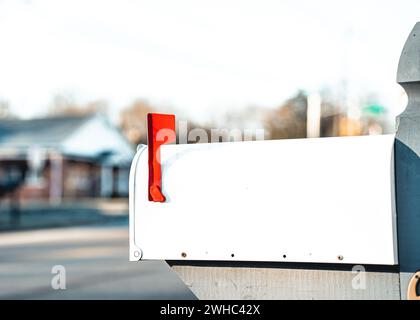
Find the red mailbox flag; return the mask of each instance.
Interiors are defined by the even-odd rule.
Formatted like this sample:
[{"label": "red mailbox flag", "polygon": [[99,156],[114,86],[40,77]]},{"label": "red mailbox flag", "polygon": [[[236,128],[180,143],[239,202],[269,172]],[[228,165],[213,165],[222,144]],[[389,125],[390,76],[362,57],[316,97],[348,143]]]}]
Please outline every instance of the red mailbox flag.
[{"label": "red mailbox flag", "polygon": [[175,115],[150,113],[147,115],[148,137],[148,153],[149,175],[149,188],[148,197],[149,201],[160,202],[165,202],[166,199],[161,190],[162,186],[162,179],[160,157],[160,146],[166,143],[171,143],[176,141],[175,124]]}]

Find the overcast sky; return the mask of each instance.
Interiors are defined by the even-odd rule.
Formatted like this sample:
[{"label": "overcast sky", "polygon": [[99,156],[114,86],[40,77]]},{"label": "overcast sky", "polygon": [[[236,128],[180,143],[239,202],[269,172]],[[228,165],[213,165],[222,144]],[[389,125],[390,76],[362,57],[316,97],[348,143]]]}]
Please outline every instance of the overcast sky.
[{"label": "overcast sky", "polygon": [[78,102],[101,99],[109,101],[113,114],[136,98],[145,98],[158,105],[169,105],[184,110],[196,119],[221,116],[224,110],[255,105],[270,107],[278,105],[298,89],[304,89],[310,92],[327,87],[335,88],[347,78],[351,94],[376,93],[382,103],[393,113],[401,111],[401,90],[395,83],[397,63],[405,40],[416,21],[420,19],[420,0],[381,1],[377,0],[354,0],[350,1],[314,0],[186,0],[114,1],[0,0],[0,99],[9,101],[12,111],[25,118],[44,114],[54,95],[61,94],[72,95]]}]

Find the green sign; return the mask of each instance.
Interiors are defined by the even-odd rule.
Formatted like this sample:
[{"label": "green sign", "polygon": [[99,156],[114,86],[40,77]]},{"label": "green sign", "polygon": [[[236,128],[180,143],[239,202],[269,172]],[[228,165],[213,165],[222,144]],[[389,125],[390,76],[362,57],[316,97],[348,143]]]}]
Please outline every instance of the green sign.
[{"label": "green sign", "polygon": [[385,107],[380,105],[378,105],[372,104],[374,105],[370,105],[363,107],[362,112],[365,115],[375,116],[379,116],[385,113],[386,111]]}]

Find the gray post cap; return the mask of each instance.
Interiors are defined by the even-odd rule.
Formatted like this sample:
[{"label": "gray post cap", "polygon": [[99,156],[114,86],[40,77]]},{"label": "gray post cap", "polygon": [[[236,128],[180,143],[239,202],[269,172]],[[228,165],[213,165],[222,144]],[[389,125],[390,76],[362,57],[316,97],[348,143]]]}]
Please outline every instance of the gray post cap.
[{"label": "gray post cap", "polygon": [[418,82],[420,81],[420,21],[414,27],[409,36],[404,46],[399,62],[397,74],[397,82],[401,84],[403,83]]}]

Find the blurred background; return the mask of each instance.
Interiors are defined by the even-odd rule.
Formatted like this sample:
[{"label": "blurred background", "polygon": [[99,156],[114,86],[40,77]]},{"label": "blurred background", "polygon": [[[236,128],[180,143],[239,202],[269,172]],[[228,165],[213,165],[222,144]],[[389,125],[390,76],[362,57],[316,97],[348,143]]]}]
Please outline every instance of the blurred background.
[{"label": "blurred background", "polygon": [[[105,1],[0,0],[0,298],[192,298],[191,293],[162,262],[128,264],[127,228],[129,167],[137,144],[146,142],[146,115],[150,112],[175,113],[178,120],[188,120],[188,128],[265,129],[265,139],[275,139],[383,134],[394,132],[395,117],[404,109],[408,98],[395,80],[399,57],[408,33],[419,19],[420,2],[413,0],[386,2],[375,0],[363,1],[255,0]],[[70,267],[66,292],[56,292],[50,287],[51,267],[58,263]]]}]

